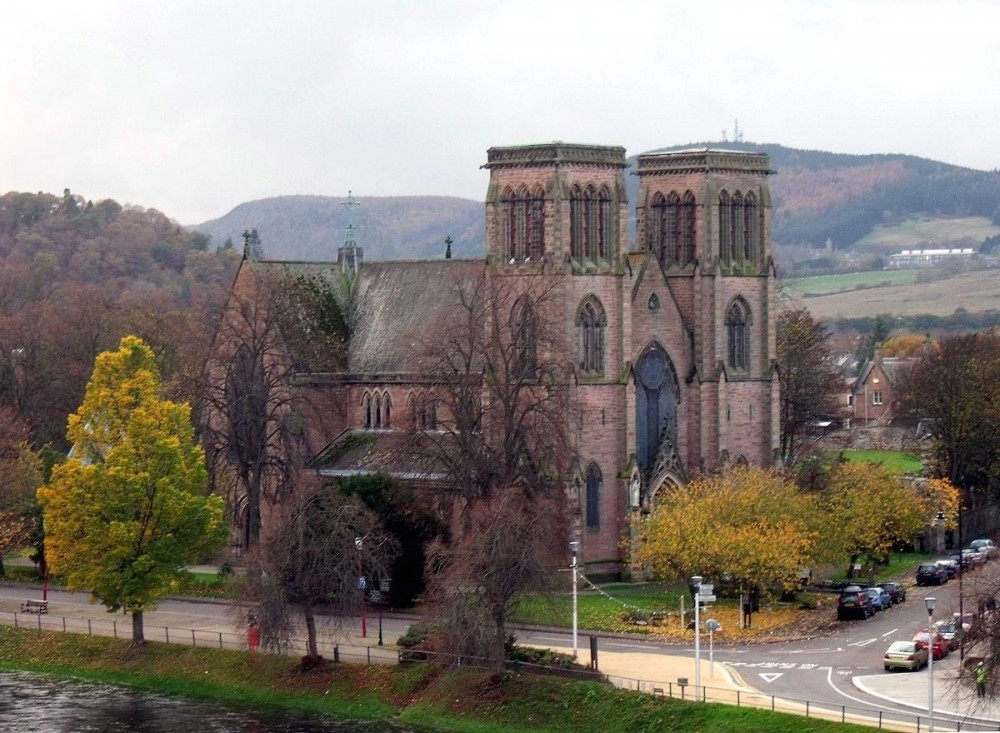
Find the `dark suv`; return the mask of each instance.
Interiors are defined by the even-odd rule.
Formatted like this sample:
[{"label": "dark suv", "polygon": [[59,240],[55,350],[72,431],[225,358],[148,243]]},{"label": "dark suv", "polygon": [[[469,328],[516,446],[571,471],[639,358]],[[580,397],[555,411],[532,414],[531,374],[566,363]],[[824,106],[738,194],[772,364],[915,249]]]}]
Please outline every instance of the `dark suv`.
[{"label": "dark suv", "polygon": [[920,565],[917,570],[916,577],[916,582],[918,586],[929,585],[941,585],[947,581],[947,573],[945,569],[935,563],[926,563]]},{"label": "dark suv", "polygon": [[848,586],[841,593],[838,601],[837,614],[838,620],[842,621],[852,617],[866,619],[875,613],[872,602],[865,590],[858,586]]},{"label": "dark suv", "polygon": [[896,604],[906,600],[906,591],[902,584],[895,582],[884,582],[879,584],[881,588],[887,591],[890,596],[892,604]]}]

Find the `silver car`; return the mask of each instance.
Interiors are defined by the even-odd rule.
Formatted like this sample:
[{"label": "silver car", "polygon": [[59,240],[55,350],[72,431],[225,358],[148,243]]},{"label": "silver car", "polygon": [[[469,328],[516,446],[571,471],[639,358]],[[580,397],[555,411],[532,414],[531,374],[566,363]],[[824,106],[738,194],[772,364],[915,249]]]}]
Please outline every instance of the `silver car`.
[{"label": "silver car", "polygon": [[918,670],[928,664],[928,649],[913,641],[893,641],[885,653],[883,661],[885,670],[889,671],[893,669],[906,669],[912,671]]}]

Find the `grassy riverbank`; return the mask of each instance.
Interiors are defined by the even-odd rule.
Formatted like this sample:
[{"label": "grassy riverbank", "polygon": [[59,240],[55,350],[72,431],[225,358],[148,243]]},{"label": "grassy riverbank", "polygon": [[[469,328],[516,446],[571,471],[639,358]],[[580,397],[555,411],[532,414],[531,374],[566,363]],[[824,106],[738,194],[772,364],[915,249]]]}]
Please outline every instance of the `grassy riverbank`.
[{"label": "grassy riverbank", "polygon": [[133,649],[123,640],[4,627],[0,627],[0,669],[28,670],[221,701],[252,708],[281,707],[353,718],[391,718],[433,730],[472,733],[573,733],[598,729],[612,733],[653,731],[752,732],[865,731],[869,728],[732,706],[685,702],[620,691],[606,685],[521,674],[509,675],[498,681],[484,671],[444,670],[427,665],[390,666],[332,665],[320,671],[300,672],[295,659],[262,654],[250,661],[248,653],[152,643]]}]

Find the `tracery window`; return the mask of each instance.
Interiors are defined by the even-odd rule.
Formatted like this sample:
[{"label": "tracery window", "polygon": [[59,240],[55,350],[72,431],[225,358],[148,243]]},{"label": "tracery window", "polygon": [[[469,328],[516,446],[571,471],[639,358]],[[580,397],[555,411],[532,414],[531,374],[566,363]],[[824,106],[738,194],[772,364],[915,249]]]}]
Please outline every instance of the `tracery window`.
[{"label": "tracery window", "polygon": [[519,379],[534,379],[537,369],[537,348],[538,322],[534,307],[527,296],[522,296],[515,302],[511,315],[511,324],[512,340],[514,351],[514,376]]},{"label": "tracery window", "polygon": [[606,314],[599,300],[591,295],[580,308],[578,318],[580,365],[582,371],[597,374],[603,374],[604,354],[604,333],[606,326]]},{"label": "tracery window", "polygon": [[514,261],[522,261],[527,258],[540,259],[544,253],[544,195],[540,187],[529,193],[527,187],[523,186],[515,191],[508,187],[501,195],[500,218],[501,237],[507,258]]},{"label": "tracery window", "polygon": [[392,403],[390,394],[386,392],[383,397],[383,416],[382,425],[385,429],[389,429],[391,426],[391,407]]},{"label": "tracery window", "polygon": [[585,258],[594,261],[607,259],[610,247],[611,233],[611,195],[607,187],[603,186],[598,190],[591,185],[582,190],[575,184],[570,192],[570,254],[572,258],[580,260]]},{"label": "tracery window", "polygon": [[727,310],[726,323],[728,342],[728,364],[731,368],[742,371],[748,370],[750,365],[750,310],[746,302],[741,298],[736,298]]},{"label": "tracery window", "polygon": [[375,429],[382,429],[382,395],[376,394],[374,398],[375,407],[374,411],[375,415],[374,424]]},{"label": "tracery window", "polygon": [[600,528],[600,499],[602,484],[602,474],[597,464],[593,463],[587,468],[586,481],[586,504],[585,509],[586,527],[591,530]]},{"label": "tracery window", "polygon": [[372,411],[371,396],[367,392],[363,395],[362,402],[362,406],[364,413],[364,429],[371,429],[372,425]]},{"label": "tracery window", "polygon": [[695,256],[696,212],[696,204],[694,196],[691,192],[687,191],[680,206],[680,226],[679,249],[677,261],[682,265],[692,261]]},{"label": "tracery window", "polygon": [[676,372],[672,362],[659,344],[653,343],[645,351],[636,363],[635,372],[637,462],[642,470],[647,470],[654,460],[662,432],[665,428],[676,442],[677,438],[677,410],[679,399],[679,390]]},{"label": "tracery window", "polygon": [[650,224],[652,233],[650,245],[660,262],[665,266],[678,262],[680,257],[682,208],[680,196],[675,192],[670,192],[665,198],[661,193],[657,192],[654,197],[651,206]]},{"label": "tracery window", "polygon": [[738,262],[743,250],[745,220],[744,219],[744,200],[741,193],[738,191],[733,194],[731,201],[730,230],[730,262]]},{"label": "tracery window", "polygon": [[437,426],[436,401],[433,397],[423,393],[416,395],[410,395],[409,399],[412,412],[412,418],[414,426],[419,430],[435,430]]},{"label": "tracery window", "polygon": [[744,198],[743,207],[743,261],[748,262],[754,262],[758,260],[759,246],[759,218],[756,197],[752,192],[748,192]]},{"label": "tracery window", "polygon": [[728,262],[733,260],[732,246],[731,215],[732,214],[729,193],[724,190],[719,194],[719,255],[722,260]]}]

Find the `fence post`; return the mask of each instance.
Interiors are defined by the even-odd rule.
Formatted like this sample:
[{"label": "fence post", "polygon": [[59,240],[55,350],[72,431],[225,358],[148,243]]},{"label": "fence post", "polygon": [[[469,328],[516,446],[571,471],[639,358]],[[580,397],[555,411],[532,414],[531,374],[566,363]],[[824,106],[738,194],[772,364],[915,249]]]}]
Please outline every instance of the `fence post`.
[{"label": "fence post", "polygon": [[805,706],[806,714],[807,719],[809,716],[810,705],[810,701],[806,699],[806,708]]},{"label": "fence post", "polygon": [[776,696],[772,695],[772,702],[771,711],[774,712],[775,710],[775,697]]},{"label": "fence post", "polygon": [[741,702],[740,699],[740,690],[736,690],[736,701],[737,707],[740,707]]},{"label": "fence post", "polygon": [[339,645],[335,645],[334,648],[334,661],[335,663],[339,663],[340,659],[339,650]]},{"label": "fence post", "polygon": [[169,629],[168,627],[164,627],[165,631],[165,639],[167,644],[171,643],[170,642],[169,635]]},{"label": "fence post", "polygon": [[64,615],[62,618],[63,633],[66,633],[66,618]]},{"label": "fence post", "polygon": [[845,705],[843,706],[842,707],[842,723],[846,723],[846,705]]},{"label": "fence post", "polygon": [[197,646],[196,641],[195,631],[196,630],[192,629],[192,644],[193,646]]},{"label": "fence post", "polygon": [[40,632],[41,630],[41,614],[40,610],[37,616],[37,627]]},{"label": "fence post", "polygon": [[117,623],[116,619],[113,619],[113,636],[116,640],[117,638]]},{"label": "fence post", "polygon": [[219,632],[219,645],[220,649],[223,649],[223,639],[222,632]]},{"label": "fence post", "polygon": [[371,664],[371,648],[369,645],[367,648],[366,646],[367,656],[367,663],[369,667]]},{"label": "fence post", "polygon": [[88,635],[90,636],[94,635],[92,633],[91,619],[89,618],[87,619],[88,631]]}]

